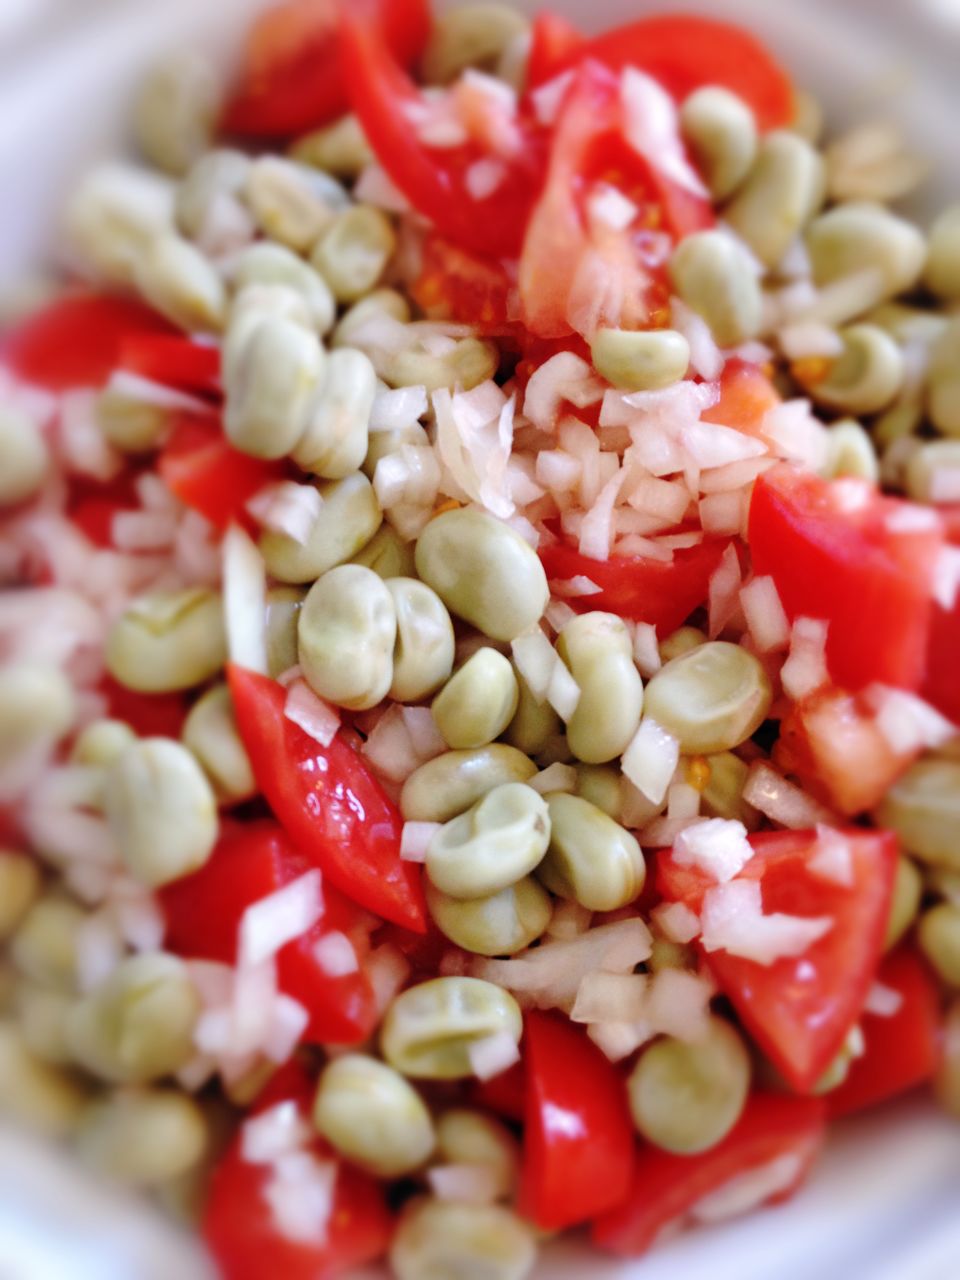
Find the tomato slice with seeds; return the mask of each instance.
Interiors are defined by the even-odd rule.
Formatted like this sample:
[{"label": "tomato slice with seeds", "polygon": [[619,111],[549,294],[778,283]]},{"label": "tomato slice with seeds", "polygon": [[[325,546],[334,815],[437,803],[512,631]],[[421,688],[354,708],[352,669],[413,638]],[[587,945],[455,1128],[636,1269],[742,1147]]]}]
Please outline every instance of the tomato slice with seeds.
[{"label": "tomato slice with seeds", "polygon": [[[749,1032],[792,1087],[803,1093],[811,1090],[839,1051],[848,1032],[861,1014],[881,954],[890,908],[897,858],[897,844],[893,833],[852,828],[840,832],[849,855],[850,883],[846,886],[817,875],[808,865],[819,841],[816,831],[763,832],[748,837],[754,854],[736,879],[759,881],[764,915],[782,913],[791,916],[829,919],[831,928],[797,957],[783,956],[767,966],[720,949],[702,954],[721,991],[729,998]],[[706,893],[716,883],[697,866],[682,866],[666,851],[657,858],[657,884],[665,900],[680,902],[699,914]]]}]

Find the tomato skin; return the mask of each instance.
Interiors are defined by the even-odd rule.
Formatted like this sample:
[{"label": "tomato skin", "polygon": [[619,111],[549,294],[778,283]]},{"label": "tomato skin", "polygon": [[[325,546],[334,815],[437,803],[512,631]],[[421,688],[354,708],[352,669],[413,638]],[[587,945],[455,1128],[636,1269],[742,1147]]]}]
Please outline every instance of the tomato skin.
[{"label": "tomato skin", "polygon": [[186,505],[197,511],[219,530],[225,530],[234,520],[251,529],[253,520],[246,511],[246,504],[263,486],[286,475],[285,463],[258,459],[233,448],[213,420],[183,413],[178,419],[172,433],[157,460],[157,468],[170,490]]},{"label": "tomato skin", "polygon": [[503,263],[494,258],[468,252],[431,231],[424,239],[421,252],[422,262],[420,273],[411,286],[411,295],[428,318],[450,319],[472,325],[486,334],[507,333],[519,327],[508,316],[508,298],[512,285]]},{"label": "tomato skin", "polygon": [[781,722],[780,735],[773,751],[773,762],[786,773],[797,776],[809,792],[843,815],[851,816],[875,807],[918,752],[895,752],[877,725],[875,716],[861,707],[857,698],[845,691],[827,687],[792,705]]},{"label": "tomato skin", "polygon": [[524,1061],[526,1080],[524,1144],[519,1197],[519,1211],[543,1229],[556,1229],[586,1221],[622,1202],[628,1191],[633,1163],[633,1130],[624,1079],[599,1048],[588,1039],[583,1029],[555,1012],[530,1011],[525,1020]]},{"label": "tomato skin", "polygon": [[526,1098],[526,1071],[523,1062],[519,1062],[499,1074],[486,1080],[477,1080],[471,1084],[469,1091],[469,1099],[472,1104],[485,1108],[507,1120],[522,1124],[525,1116]]},{"label": "tomato skin", "polygon": [[765,414],[781,403],[781,398],[763,369],[736,358],[728,361],[720,377],[720,398],[716,405],[701,413],[701,421],[730,426],[746,434],[765,439],[762,427]]},{"label": "tomato skin", "polygon": [[66,295],[29,317],[3,341],[2,358],[20,379],[52,391],[102,386],[116,367],[122,343],[132,334],[167,335],[176,333],[169,323],[143,304],[133,299],[86,292]]},{"label": "tomato skin", "polygon": [[138,334],[122,339],[118,355],[118,367],[155,382],[187,392],[219,396],[221,390],[220,375],[220,352],[217,346],[200,343],[178,334]]},{"label": "tomato skin", "polygon": [[184,696],[176,692],[158,694],[140,693],[124,686],[107,674],[100,683],[100,691],[107,699],[107,716],[126,722],[140,737],[158,736],[179,738],[189,709]]},{"label": "tomato skin", "polygon": [[[337,0],[287,0],[268,9],[250,28],[238,82],[220,123],[224,130],[256,138],[287,137],[323,125],[349,110],[350,93],[340,65],[338,18],[341,7]],[[350,0],[351,11],[360,11],[365,21],[374,25],[400,64],[407,67],[421,54],[431,28],[428,0]]]},{"label": "tomato skin", "polygon": [[831,1119],[858,1112],[895,1097],[931,1079],[937,1068],[941,1053],[942,1029],[939,990],[927,966],[910,946],[902,946],[884,958],[877,974],[877,981],[902,995],[901,1007],[892,1015],[886,1017],[865,1012],[860,1023],[865,1043],[864,1055],[853,1060],[844,1081],[824,1098]]},{"label": "tomato skin", "polygon": [[[926,660],[926,670],[922,696],[952,721],[960,723],[960,663],[955,659],[960,648],[960,593],[952,607],[946,610],[938,601],[934,603]],[[960,506],[941,506],[938,510],[948,544],[954,548],[960,547]]]},{"label": "tomato skin", "polygon": [[533,88],[542,84],[564,69],[588,44],[587,38],[574,25],[561,15],[546,10],[538,13],[534,20],[531,32],[531,42],[527,62],[527,84]]},{"label": "tomato skin", "polygon": [[[842,831],[851,854],[853,882],[850,888],[824,880],[807,869],[808,857],[818,837],[814,831],[763,832],[748,837],[755,854],[736,879],[760,880],[764,913],[833,917],[834,927],[798,957],[784,957],[766,966],[721,950],[701,953],[722,992],[731,1000],[744,1025],[791,1086],[802,1094],[810,1091],[832,1061],[861,1012],[876,971],[888,919],[897,859],[897,841],[891,832],[850,828]],[[668,852],[657,857],[657,883],[663,897],[700,911],[704,894],[714,883],[701,869],[677,864]]]},{"label": "tomato skin", "polygon": [[478,200],[469,193],[466,175],[471,165],[486,153],[473,141],[450,149],[429,148],[420,140],[410,116],[424,102],[419,88],[402,69],[376,31],[345,8],[340,44],[343,72],[350,87],[352,106],[381,165],[417,211],[431,219],[439,232],[460,247],[495,257],[515,255],[520,247],[529,215],[542,183],[544,168],[544,131],[530,114],[519,114],[516,122],[522,139],[517,154],[503,160],[506,172],[502,180],[491,193]]},{"label": "tomato skin", "polygon": [[399,853],[402,819],[360,755],[338,737],[325,749],[284,715],[285,692],[276,681],[229,663],[228,676],[239,732],[249,755],[256,780],[275,815],[300,850],[348,897],[375,914],[419,933],[426,929],[426,912],[419,871],[415,864],[402,860]]},{"label": "tomato skin", "polygon": [[665,1229],[686,1217],[699,1201],[741,1174],[789,1153],[801,1159],[796,1184],[773,1199],[778,1202],[788,1197],[804,1179],[823,1142],[825,1131],[824,1105],[820,1100],[756,1093],[749,1098],[739,1122],[719,1144],[702,1154],[691,1156],[674,1155],[642,1143],[637,1154],[631,1191],[625,1203],[594,1221],[591,1240],[595,1246],[622,1257],[635,1257],[648,1251]]},{"label": "tomato skin", "polygon": [[924,529],[897,529],[890,524],[903,514],[930,510],[897,499],[884,497],[868,482],[849,479],[826,481],[781,464],[760,476],[754,487],[749,516],[749,540],[755,573],[772,576],[788,617],[805,616],[828,621],[826,652],[828,669],[836,685],[854,691],[876,682],[916,691],[923,678],[931,616],[933,575],[943,536],[937,520]]},{"label": "tomato skin", "polygon": [[584,575],[602,589],[599,593],[570,599],[569,603],[575,611],[606,610],[622,617],[653,624],[662,638],[675,630],[707,599],[709,581],[729,543],[729,539],[705,537],[699,545],[675,550],[671,563],[643,557],[614,557],[604,562],[592,560],[570,547],[558,544],[541,548],[539,554],[548,578],[553,581]]},{"label": "tomato skin", "polygon": [[[749,32],[732,24],[692,15],[664,15],[647,17],[609,31],[578,47],[573,45],[565,58],[548,62],[545,73],[548,77],[591,57],[617,73],[627,66],[637,67],[657,80],[678,102],[699,88],[713,84],[731,89],[752,107],[761,130],[787,126],[793,117],[793,90],[789,79],[764,46]],[[530,85],[538,83],[531,74]]]},{"label": "tomato skin", "polygon": [[[306,873],[311,865],[276,823],[265,821],[227,826],[206,864],[200,870],[161,889],[158,896],[166,921],[165,944],[171,951],[189,958],[236,964],[241,921],[246,908]],[[305,1006],[311,1018],[303,1039],[318,1043],[357,1044],[370,1037],[378,1016],[373,990],[362,970],[335,977],[326,974],[311,952],[321,937],[334,930],[353,936],[363,949],[364,938],[359,936],[360,912],[327,883],[323,885],[323,915],[305,936],[288,942],[277,955],[278,987]]]},{"label": "tomato skin", "polygon": [[[201,1222],[201,1234],[215,1261],[222,1280],[263,1280],[275,1276],[288,1280],[326,1280],[379,1259],[388,1247],[393,1225],[382,1185],[370,1176],[344,1163],[339,1164],[326,1241],[320,1244],[293,1241],[284,1236],[274,1222],[265,1192],[271,1173],[270,1166],[247,1163],[242,1156],[242,1134],[237,1135],[213,1172]],[[295,1101],[305,1117],[316,1086],[299,1063],[291,1061],[274,1076],[252,1110],[254,1114],[285,1101]],[[309,1149],[323,1160],[331,1158],[331,1150],[318,1138]]]}]

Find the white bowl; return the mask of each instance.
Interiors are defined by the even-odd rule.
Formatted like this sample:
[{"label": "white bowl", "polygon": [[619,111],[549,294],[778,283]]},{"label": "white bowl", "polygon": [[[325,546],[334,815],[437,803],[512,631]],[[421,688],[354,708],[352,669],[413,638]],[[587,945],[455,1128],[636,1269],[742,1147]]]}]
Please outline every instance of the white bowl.
[{"label": "white bowl", "polygon": [[[563,1242],[545,1250],[536,1274],[541,1278],[595,1277],[599,1280],[770,1280],[955,1280],[960,1274],[960,1128],[921,1101],[909,1101],[875,1115],[840,1125],[809,1185],[791,1203],[730,1224],[687,1233],[635,1264],[603,1259],[578,1242]],[[96,154],[107,154],[124,142],[124,107],[141,68],[162,48],[190,42],[226,59],[259,0],[0,0],[0,288],[51,254],[58,210],[70,182]],[[836,123],[877,118],[895,118],[935,168],[916,211],[921,218],[960,194],[960,151],[956,123],[960,110],[960,0],[680,0],[554,0],[550,7],[593,29],[615,24],[645,9],[692,9],[745,21],[768,39],[801,84],[815,91]],[[0,1277],[16,1280],[206,1280],[210,1268],[192,1244],[133,1200],[81,1177],[58,1157],[15,1133],[0,1133]]]}]

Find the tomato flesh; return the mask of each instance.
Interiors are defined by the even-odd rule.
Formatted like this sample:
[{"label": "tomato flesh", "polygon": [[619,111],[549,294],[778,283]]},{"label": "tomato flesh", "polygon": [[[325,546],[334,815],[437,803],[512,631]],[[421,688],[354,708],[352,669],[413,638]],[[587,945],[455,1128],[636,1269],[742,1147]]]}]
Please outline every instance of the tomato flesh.
[{"label": "tomato flesh", "polygon": [[[767,966],[720,949],[702,954],[721,991],[729,998],[747,1029],[791,1086],[802,1093],[811,1090],[832,1061],[861,1012],[876,970],[888,919],[897,859],[897,845],[893,833],[852,828],[841,832],[849,851],[852,881],[848,887],[816,875],[807,865],[818,840],[814,831],[765,832],[749,836],[754,855],[736,878],[760,881],[764,915],[776,913],[833,920],[831,929],[798,957],[782,957]],[[657,864],[657,884],[664,898],[700,911],[705,893],[714,883],[699,867],[679,865],[669,853],[660,853]]]},{"label": "tomato flesh", "polygon": [[169,488],[186,505],[200,513],[217,529],[225,530],[234,520],[250,528],[252,520],[245,508],[250,499],[267,484],[282,477],[286,472],[285,464],[256,458],[235,449],[225,438],[219,427],[209,419],[185,414],[180,416],[156,463],[159,472]]},{"label": "tomato flesh", "polygon": [[807,1175],[825,1137],[824,1105],[818,1100],[757,1093],[751,1096],[735,1128],[716,1146],[698,1156],[674,1155],[643,1143],[638,1150],[630,1194],[621,1206],[597,1219],[591,1231],[594,1245],[622,1257],[634,1257],[646,1252],[666,1229],[684,1222],[699,1202],[743,1174],[761,1167],[782,1156],[795,1155],[798,1170],[793,1184],[774,1198],[781,1201],[791,1194]]},{"label": "tomato flesh", "polygon": [[401,816],[359,754],[338,736],[326,748],[322,747],[284,714],[285,694],[281,686],[269,678],[230,664],[228,675],[239,731],[248,753],[258,785],[277,818],[298,847],[336,887],[358,904],[390,921],[423,933],[427,917],[418,867],[400,858]]},{"label": "tomato flesh", "polygon": [[826,654],[828,669],[836,684],[853,692],[875,682],[916,691],[923,678],[931,616],[933,574],[942,543],[940,524],[928,509],[882,495],[868,482],[847,478],[829,482],[782,464],[760,476],[754,487],[749,516],[749,538],[755,574],[772,576],[788,616],[827,620]]},{"label": "tomato flesh", "polygon": [[633,1132],[624,1079],[599,1048],[588,1039],[583,1029],[559,1014],[532,1011],[525,1021],[524,1058],[526,1085],[524,1146],[519,1203],[521,1212],[543,1229],[556,1229],[586,1221],[622,1202],[629,1188],[633,1157]]},{"label": "tomato flesh", "polygon": [[218,347],[197,342],[181,335],[153,334],[135,334],[121,341],[118,357],[119,367],[155,382],[187,392],[215,395],[220,394],[220,352]]}]

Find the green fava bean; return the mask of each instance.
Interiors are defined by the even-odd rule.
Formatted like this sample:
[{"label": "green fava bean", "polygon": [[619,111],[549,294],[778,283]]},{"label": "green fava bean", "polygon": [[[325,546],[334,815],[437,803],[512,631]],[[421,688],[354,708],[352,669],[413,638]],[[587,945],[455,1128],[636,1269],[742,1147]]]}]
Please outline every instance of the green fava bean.
[{"label": "green fava bean", "polygon": [[297,627],[299,613],[307,592],[299,587],[271,587],[267,593],[266,628],[268,668],[270,675],[275,678],[294,667],[298,662]]},{"label": "green fava bean", "polygon": [[10,405],[0,406],[0,508],[17,504],[35,495],[43,485],[49,470],[50,458],[45,438],[31,417]]},{"label": "green fava bean", "polygon": [[628,1080],[630,1106],[637,1129],[644,1138],[663,1149],[679,1155],[693,1155],[711,1148],[729,1133],[741,1115],[749,1091],[751,1074],[750,1056],[739,1035],[729,1023],[712,1016],[707,1037],[691,1044],[667,1036],[657,1041],[643,1053]]},{"label": "green fava bean", "polygon": [[21,921],[11,940],[10,955],[17,970],[36,983],[66,993],[72,992],[76,985],[78,934],[87,917],[86,912],[73,900],[57,895],[49,895],[34,902]]},{"label": "green fava bean", "polygon": [[34,858],[0,847],[0,941],[8,938],[21,922],[39,895],[42,882],[38,864]]},{"label": "green fava bean", "polygon": [[510,641],[537,624],[550,598],[546,577],[538,556],[528,543],[508,525],[480,511],[463,508],[442,513],[428,523],[418,539],[415,556],[418,575],[436,591],[450,610],[492,639]]},{"label": "green fava bean", "polygon": [[215,255],[235,250],[252,239],[255,232],[255,224],[242,199],[251,163],[250,158],[238,150],[216,149],[207,152],[196,161],[177,188],[175,207],[176,225],[181,232],[202,246],[206,252]]},{"label": "green fava bean", "polygon": [[826,478],[831,479],[848,476],[864,479],[874,484],[879,483],[879,465],[876,451],[870,436],[860,423],[851,418],[836,423],[829,429],[827,447],[827,459],[820,473]]},{"label": "green fava bean", "polygon": [[914,224],[892,213],[882,205],[864,201],[838,204],[814,220],[807,230],[806,241],[815,283],[821,286],[851,274],[872,269],[878,272],[882,280],[883,296],[892,297],[913,287],[920,276],[926,255],[926,248],[922,234]]},{"label": "green fava bean", "polygon": [[942,981],[952,988],[960,988],[960,907],[952,903],[943,902],[929,909],[921,915],[917,928],[917,938],[921,949]]},{"label": "green fava bean", "polygon": [[576,794],[616,821],[620,818],[622,806],[622,796],[621,775],[616,767],[604,765],[593,765],[577,764],[576,768],[577,780]]},{"label": "green fava bean", "polygon": [[537,773],[537,766],[529,757],[512,746],[496,743],[478,749],[446,752],[425,763],[411,773],[404,784],[400,799],[401,813],[406,821],[428,821],[444,823],[463,813],[494,788],[513,782],[525,782]]},{"label": "green fava bean", "polygon": [[594,911],[614,911],[635,900],[643,888],[646,869],[640,846],[632,834],[596,806],[579,796],[555,792],[547,797],[551,826],[550,845],[536,872],[538,879],[552,892]]},{"label": "green fava bean", "polygon": [[421,1166],[435,1149],[435,1135],[430,1113],[417,1092],[398,1071],[374,1058],[361,1053],[349,1053],[330,1062],[323,1071],[313,1106],[313,1119],[316,1129],[346,1159],[382,1178],[394,1178],[410,1173]]},{"label": "green fava bean", "polygon": [[754,165],[723,212],[724,219],[768,268],[773,268],[779,263],[797,235],[822,204],[825,193],[824,160],[811,145],[794,133],[784,130],[776,130],[766,134],[760,144]]},{"label": "green fava bean", "polygon": [[694,627],[681,627],[659,643],[659,653],[662,663],[666,664],[674,658],[681,656],[706,643],[708,638],[702,630]]},{"label": "green fava bean", "polygon": [[946,759],[924,759],[914,764],[895,782],[873,815],[878,826],[889,828],[897,834],[905,851],[920,860],[950,870],[960,871],[960,762]]},{"label": "green fava bean", "polygon": [[482,1112],[459,1108],[443,1112],[437,1122],[437,1158],[447,1164],[476,1165],[491,1171],[500,1194],[505,1197],[510,1196],[517,1184],[520,1165],[520,1147],[517,1140],[505,1124]]},{"label": "green fava bean", "polygon": [[81,1160],[89,1167],[114,1181],[137,1187],[153,1188],[184,1174],[200,1162],[207,1148],[209,1135],[206,1120],[197,1102],[182,1091],[171,1089],[124,1089],[91,1104],[85,1111],[76,1135],[76,1147]]},{"label": "green fava bean", "polygon": [[944,1024],[943,1045],[940,1062],[933,1082],[936,1099],[948,1114],[960,1118],[960,1000],[955,999],[947,1011]]},{"label": "green fava bean", "polygon": [[393,600],[397,623],[393,660],[393,674],[389,694],[396,701],[415,702],[430,695],[447,679],[453,666],[455,641],[451,619],[441,599],[430,587],[414,578],[402,577],[385,580],[385,586]]},{"label": "green fava bean", "polygon": [[77,710],[75,693],[71,682],[60,668],[50,663],[25,660],[0,664],[0,762],[13,762],[22,754],[43,745],[51,746],[66,734],[73,724]]},{"label": "green fava bean", "polygon": [[811,397],[819,403],[854,414],[874,414],[890,405],[899,392],[903,383],[905,368],[904,356],[899,346],[883,329],[871,324],[855,324],[841,330],[839,335],[843,343],[843,351],[832,363],[827,377],[810,383],[808,389]]},{"label": "green fava bean", "polygon": [[311,253],[311,263],[326,280],[340,303],[353,303],[372,291],[379,281],[396,247],[396,235],[389,218],[380,210],[368,205],[355,205],[339,214],[319,239]]},{"label": "green fava bean", "polygon": [[715,200],[723,200],[731,194],[750,171],[757,153],[758,135],[756,120],[753,112],[746,102],[728,89],[718,86],[707,86],[697,90],[684,100],[680,112],[681,130],[699,170],[703,176]]},{"label": "green fava bean", "polygon": [[441,355],[426,351],[420,343],[385,356],[383,365],[377,364],[378,370],[389,385],[396,388],[423,385],[429,393],[443,388],[469,390],[493,377],[499,364],[498,350],[494,343],[473,337],[456,340],[453,350]]},{"label": "green fava bean", "polygon": [[489,956],[512,955],[526,948],[544,933],[552,917],[552,902],[548,893],[532,877],[528,876],[491,895],[466,901],[444,894],[427,881],[426,894],[428,909],[435,924],[451,942],[469,952]]},{"label": "green fava bean", "polygon": [[363,352],[343,347],[332,352],[327,359],[323,378],[306,418],[305,430],[293,453],[294,460],[306,471],[332,479],[338,479],[351,475],[361,467],[368,452],[368,424],[377,386],[376,374],[370,360]]},{"label": "green fava bean", "polygon": [[67,1044],[75,1060],[93,1074],[111,1082],[128,1084],[145,1083],[176,1071],[194,1055],[193,1030],[202,1006],[184,963],[173,955],[159,953],[136,955],[122,960],[106,981],[78,1001],[69,1012],[66,1024]]},{"label": "green fava bean", "polygon": [[353,113],[343,116],[331,124],[298,138],[290,150],[291,158],[332,174],[339,178],[355,179],[375,158],[358,119]]},{"label": "green fava bean", "polygon": [[899,855],[893,893],[884,944],[884,949],[889,950],[897,944],[912,924],[917,915],[923,896],[923,878],[918,868],[907,856]]},{"label": "green fava bean", "polygon": [[219,594],[204,588],[189,588],[176,592],[154,592],[135,599],[111,628],[107,640],[105,657],[107,667],[113,677],[128,688],[145,693],[172,692],[192,688],[207,681],[221,670],[227,658],[222,602]]},{"label": "green fava bean", "polygon": [[575,710],[567,723],[567,740],[573,756],[586,763],[605,763],[622,754],[637,731],[644,702],[643,684],[634,662],[630,634],[621,618],[597,611],[578,615],[565,625],[558,639],[557,652],[569,668],[580,689],[580,697]]},{"label": "green fava bean", "polygon": [[932,351],[928,377],[927,407],[930,419],[937,430],[948,436],[960,436],[960,316],[955,315]]},{"label": "green fava bean", "polygon": [[308,684],[322,697],[344,707],[359,711],[374,706],[388,694],[393,678],[393,654],[397,633],[397,616],[393,598],[386,584],[373,571],[358,565],[346,564],[330,570],[310,589],[300,612],[298,627],[299,661]]},{"label": "green fava bean", "polygon": [[464,899],[483,897],[514,884],[534,869],[544,856],[550,839],[550,818],[546,801],[532,788],[521,783],[507,783],[490,791],[466,812],[444,824],[432,839],[426,854],[427,875],[434,886],[453,897]]},{"label": "green fava bean", "polygon": [[75,1130],[87,1100],[86,1090],[73,1076],[53,1065],[43,1061],[30,1051],[18,1027],[10,1023],[0,1021],[0,1114],[42,1136],[52,1139],[62,1139]]},{"label": "green fava bean", "polygon": [[326,334],[332,326],[336,313],[336,302],[325,280],[295,253],[276,243],[261,241],[243,250],[232,264],[232,278],[234,287],[238,292],[251,286],[267,285],[282,286],[293,290],[303,301],[311,322],[317,333]]},{"label": "green fava bean", "polygon": [[432,706],[433,718],[443,738],[451,748],[468,749],[480,747],[494,740],[504,731],[512,719],[518,703],[517,681],[510,661],[496,650],[486,647],[476,651],[450,679],[434,700]]},{"label": "green fava bean", "polygon": [[[223,347],[223,376],[225,400],[224,429],[230,443],[243,452],[264,459],[278,459],[290,453],[305,430],[307,411],[324,372],[325,354],[317,336],[297,320],[280,315],[265,314],[256,309],[233,319]],[[299,303],[299,296],[290,294]]]},{"label": "green fava bean", "polygon": [[929,231],[927,257],[924,272],[924,282],[931,291],[947,301],[960,301],[960,205],[955,205],[942,212]]},{"label": "green fava bean", "polygon": [[195,50],[182,49],[167,56],[150,68],[141,83],[133,114],[133,123],[138,147],[151,164],[175,174],[183,174],[206,148],[214,128],[218,105],[217,79],[209,62]]},{"label": "green fava bean", "polygon": [[518,702],[515,714],[504,734],[507,742],[530,757],[539,755],[549,742],[556,740],[563,730],[563,724],[555,709],[546,701],[538,702],[523,677],[515,669],[518,691]]},{"label": "green fava bean", "polygon": [[772,690],[764,668],[754,656],[740,646],[720,641],[712,641],[668,663],[650,679],[645,692],[645,714],[678,739],[684,754],[710,754],[730,750],[750,737],[765,719],[772,701]]},{"label": "green fava bean", "polygon": [[42,1061],[61,1066],[71,1065],[71,1057],[67,1046],[64,1027],[67,1014],[73,1003],[73,997],[64,991],[29,982],[21,982],[18,986],[15,999],[17,1021],[28,1049]]},{"label": "green fava bean", "polygon": [[706,761],[709,771],[709,775],[701,793],[701,801],[704,812],[711,816],[740,821],[751,831],[759,825],[760,814],[753,807],[743,800],[743,793],[749,773],[749,765],[731,752],[721,752],[709,756]]},{"label": "green fava bean", "polygon": [[459,5],[437,16],[421,62],[421,70],[425,83],[433,85],[444,85],[454,81],[467,67],[476,67],[494,73],[500,57],[511,42],[529,30],[528,20],[511,6],[486,0],[484,2]]},{"label": "green fava bean", "polygon": [[155,238],[138,261],[135,270],[135,281],[142,296],[157,310],[186,331],[218,332],[225,322],[227,310],[226,290],[219,274],[207,257],[189,241],[171,232]]},{"label": "green fava bean", "polygon": [[960,471],[960,440],[953,439],[926,442],[919,445],[907,461],[904,479],[904,486],[908,496],[915,501],[925,503],[935,502],[940,495],[937,490],[940,479],[945,473],[952,478]]},{"label": "green fava bean", "polygon": [[397,578],[411,578],[415,574],[414,551],[412,543],[404,541],[389,524],[384,523],[370,541],[352,557],[351,563],[359,564],[371,569],[385,580]]},{"label": "green fava bean", "polygon": [[424,1197],[406,1208],[392,1242],[389,1258],[391,1267],[398,1280],[468,1280],[525,1280],[533,1267],[537,1255],[532,1229],[504,1206],[469,1204]]},{"label": "green fava bean", "polygon": [[206,772],[218,796],[227,804],[239,803],[257,794],[257,786],[249,759],[237,728],[230,692],[226,684],[219,684],[209,690],[194,704],[184,724],[182,736],[184,744],[192,752]]},{"label": "green fava bean", "polygon": [[468,977],[440,977],[408,988],[395,998],[389,1008],[381,1030],[381,1046],[386,1061],[402,1074],[415,1078],[442,1080],[467,1078],[473,1074],[469,1053],[472,1044],[503,1032],[518,1042],[522,1032],[522,1017],[517,1003],[509,993],[492,983]]},{"label": "green fava bean", "polygon": [[721,231],[709,230],[690,234],[679,243],[670,260],[669,271],[674,288],[681,299],[705,320],[718,344],[723,347],[736,346],[756,336],[762,328],[763,304],[760,282],[748,253],[732,236]]},{"label": "green fava bean", "polygon": [[327,482],[316,485],[322,502],[304,543],[300,543],[285,533],[266,531],[261,535],[259,546],[270,574],[282,582],[297,584],[313,582],[334,567],[348,560],[364,547],[378,530],[382,521],[381,510],[372,486],[363,474],[357,472],[341,480]]},{"label": "green fava bean", "polygon": [[592,363],[597,372],[614,386],[630,391],[655,390],[670,386],[684,377],[690,361],[690,350],[688,340],[676,330],[664,329],[634,331],[614,328],[599,328],[590,341]]},{"label": "green fava bean", "polygon": [[332,335],[331,344],[334,348],[343,346],[364,345],[358,340],[365,327],[372,321],[375,325],[384,316],[403,324],[409,323],[411,317],[410,306],[406,298],[395,289],[383,288],[374,291],[348,309],[337,324]]},{"label": "green fava bean", "polygon": [[95,410],[97,425],[107,441],[122,452],[136,454],[154,451],[161,446],[171,426],[172,414],[169,408],[145,403],[138,395],[108,387],[98,395]]},{"label": "green fava bean", "polygon": [[129,871],[143,884],[155,888],[192,873],[206,862],[217,838],[218,824],[215,795],[197,760],[187,748],[170,738],[145,738],[130,745],[107,771],[104,788],[104,807],[109,826]]}]

